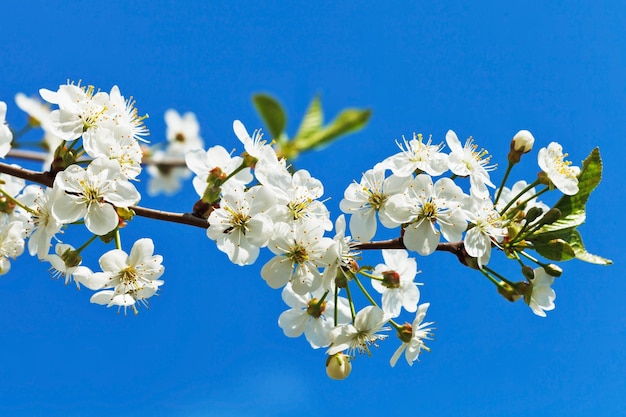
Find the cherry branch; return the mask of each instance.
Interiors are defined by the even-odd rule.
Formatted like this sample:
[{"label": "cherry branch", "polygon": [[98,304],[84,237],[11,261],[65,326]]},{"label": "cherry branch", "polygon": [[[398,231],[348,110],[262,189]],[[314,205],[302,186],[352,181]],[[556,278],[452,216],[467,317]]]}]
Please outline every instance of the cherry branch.
[{"label": "cherry branch", "polygon": [[[175,223],[188,225],[206,229],[209,225],[208,220],[194,215],[191,213],[183,213],[171,212],[138,206],[132,206],[128,208],[133,210],[136,215],[143,217]],[[40,172],[0,162],[0,173],[4,173],[19,178],[49,187],[52,187],[54,180],[54,174],[47,172]],[[353,248],[360,250],[401,249],[407,249],[401,238],[371,242],[364,242],[356,244]],[[438,244],[436,251],[448,252],[454,254],[463,265],[472,266],[467,263],[469,258],[462,242],[445,242]],[[33,160],[39,153],[30,151],[10,150],[9,156]]]},{"label": "cherry branch", "polygon": [[[6,156],[6,158],[14,158],[24,160],[44,162],[48,156],[48,154],[44,152],[18,149],[11,149]],[[152,165],[159,166],[165,168],[187,167],[184,159],[166,159],[157,161],[148,157],[143,157],[141,163],[143,166]],[[90,159],[80,159],[77,161],[87,161]]]}]

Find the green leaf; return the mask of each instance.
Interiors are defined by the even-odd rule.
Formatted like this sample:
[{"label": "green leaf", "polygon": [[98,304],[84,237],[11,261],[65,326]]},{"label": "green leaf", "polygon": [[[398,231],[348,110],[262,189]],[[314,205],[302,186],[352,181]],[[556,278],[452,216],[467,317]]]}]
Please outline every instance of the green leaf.
[{"label": "green leaf", "polygon": [[339,137],[358,130],[364,127],[371,115],[371,110],[350,109],[346,109],[339,114],[330,124],[320,131],[307,137],[299,137],[294,140],[298,149],[301,150],[318,149],[329,144]]},{"label": "green leaf", "polygon": [[548,259],[556,261],[566,261],[575,258],[575,253],[572,247],[563,239],[553,239],[546,241],[538,241],[534,242],[534,248],[539,254]]},{"label": "green leaf", "polygon": [[536,236],[553,231],[579,226],[584,223],[586,217],[585,206],[591,193],[601,181],[602,171],[602,164],[599,149],[595,148],[584,161],[579,175],[578,182],[579,190],[577,194],[572,196],[565,195],[558,201],[554,207],[559,209],[562,214],[560,219],[553,223],[545,226],[535,233]]},{"label": "green leaf", "polygon": [[602,265],[610,265],[614,262],[610,260],[597,255],[594,255],[587,252],[583,244],[582,238],[579,232],[573,227],[564,229],[543,234],[540,236],[532,240],[538,253],[547,258],[552,259],[541,252],[549,242],[556,240],[566,241],[573,251],[576,259],[586,262]]},{"label": "green leaf", "polygon": [[257,111],[269,130],[274,139],[279,140],[285,129],[287,121],[286,115],[280,103],[275,99],[269,95],[265,94],[255,94],[252,98],[253,103]]},{"label": "green leaf", "polygon": [[570,245],[574,251],[577,259],[590,263],[602,265],[611,265],[613,262],[610,260],[597,255],[591,254],[587,252],[583,244],[582,238],[580,234],[577,230],[572,230],[571,236],[569,240]]},{"label": "green leaf", "polygon": [[308,137],[322,129],[324,116],[323,114],[320,97],[316,96],[311,102],[296,134],[294,137],[296,141],[299,138],[304,138]]}]

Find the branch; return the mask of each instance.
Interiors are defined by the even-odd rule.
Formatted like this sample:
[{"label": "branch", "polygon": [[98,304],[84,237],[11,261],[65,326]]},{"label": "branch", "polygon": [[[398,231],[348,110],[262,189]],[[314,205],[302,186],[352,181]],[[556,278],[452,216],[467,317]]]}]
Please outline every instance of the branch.
[{"label": "branch", "polygon": [[[460,263],[471,268],[475,267],[470,263],[473,258],[468,255],[465,249],[463,241],[457,242],[447,242],[439,243],[436,249],[437,251],[448,252],[456,255]],[[354,247],[355,249],[360,250],[398,249],[407,249],[403,242],[402,238],[398,238],[382,241],[357,243]]]},{"label": "branch", "polygon": [[[38,161],[42,162],[46,160],[49,154],[43,152],[17,149],[11,149],[6,156],[6,158],[14,158],[23,160]],[[148,157],[143,157],[141,164],[145,166],[150,165],[160,166],[165,168],[186,167],[185,159],[166,159],[158,161]],[[76,162],[85,161],[89,161],[89,159],[80,159]]]}]

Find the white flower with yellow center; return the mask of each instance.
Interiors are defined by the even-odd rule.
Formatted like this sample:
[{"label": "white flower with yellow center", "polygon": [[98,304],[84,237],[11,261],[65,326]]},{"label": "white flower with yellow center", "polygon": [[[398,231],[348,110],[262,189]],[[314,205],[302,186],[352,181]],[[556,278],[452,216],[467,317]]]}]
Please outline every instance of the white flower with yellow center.
[{"label": "white flower with yellow center", "polygon": [[578,191],[578,176],[580,173],[580,168],[576,166],[571,166],[571,162],[564,159],[568,156],[562,152],[562,146],[556,142],[551,142],[547,148],[542,148],[538,154],[538,166],[545,172],[552,184],[564,194],[569,195],[575,195]]},{"label": "white flower with yellow center", "polygon": [[472,195],[466,202],[465,211],[466,216],[471,225],[464,238],[464,246],[468,254],[473,257],[477,258],[478,264],[481,267],[489,262],[492,244],[499,242],[506,234],[506,230],[503,226],[503,218],[498,212],[489,198],[480,198]]},{"label": "white flower with yellow center", "polygon": [[387,250],[383,249],[382,253],[385,264],[377,264],[372,274],[383,278],[382,281],[372,280],[372,285],[376,291],[382,294],[382,309],[392,317],[399,317],[402,307],[409,312],[414,312],[416,311],[420,296],[419,290],[414,280],[417,273],[417,263],[415,259],[409,257],[407,250]]},{"label": "white flower with yellow center", "polygon": [[[449,178],[441,178],[433,185],[432,178],[425,174],[421,174],[409,183],[409,187],[406,193],[391,196],[387,204],[387,215],[398,224],[406,224],[403,239],[406,248],[415,251],[424,256],[429,255],[435,251],[442,235],[449,241],[459,241],[467,225],[466,217],[461,207],[462,201],[467,197],[460,188]],[[435,225],[439,226],[438,230]]]},{"label": "white flower with yellow center", "polygon": [[72,165],[57,174],[54,183],[54,188],[63,191],[52,206],[52,213],[59,222],[66,224],[84,218],[85,224],[88,230],[97,235],[103,235],[115,229],[119,220],[115,207],[126,208],[137,203],[140,199],[140,195],[133,185],[122,176],[119,162],[102,157],[91,162],[89,166],[85,169],[77,165]]},{"label": "white flower with yellow center", "polygon": [[418,357],[422,349],[429,350],[427,346],[424,344],[424,340],[432,340],[432,328],[428,327],[434,322],[423,322],[428,308],[429,308],[429,302],[418,306],[415,319],[411,325],[407,324],[403,326],[399,336],[403,342],[390,359],[390,363],[393,368],[396,365],[397,361],[404,351],[407,363],[411,366]]},{"label": "white flower with yellow center", "polygon": [[396,175],[400,177],[409,177],[416,171],[421,171],[433,176],[437,176],[442,174],[448,170],[448,155],[441,152],[444,144],[435,145],[431,145],[431,139],[424,143],[422,134],[414,134],[413,139],[408,141],[403,137],[403,144],[396,142],[401,152],[388,158],[383,162],[384,166],[389,168]]},{"label": "white flower with yellow center", "polygon": [[267,245],[273,233],[273,223],[271,219],[266,213],[274,204],[275,200],[274,196],[266,187],[258,185],[246,191],[241,187],[229,189],[224,193],[220,202],[220,207],[212,211],[208,219],[209,223],[207,230],[207,236],[211,239],[216,241],[218,249],[227,254],[231,262],[240,265],[249,265],[255,262],[259,254],[259,248]]},{"label": "white flower with yellow center", "polygon": [[[314,349],[330,345],[330,333],[334,326],[335,305],[332,296],[324,297],[325,291],[320,287],[316,292],[299,295],[293,291],[292,286],[288,283],[282,291],[282,299],[290,308],[279,316],[278,323],[286,336],[293,338],[298,337],[304,333],[307,340]],[[337,324],[347,323],[350,319],[350,310],[348,300],[343,297],[337,297]]]},{"label": "white flower with yellow center", "polygon": [[355,182],[348,186],[340,203],[340,210],[347,214],[351,214],[350,223],[350,231],[355,241],[365,242],[371,240],[376,233],[377,225],[376,216],[377,212],[381,223],[386,227],[391,228],[398,226],[389,219],[386,213],[386,203],[391,195],[404,192],[411,178],[394,175],[385,178],[385,169],[383,165],[379,164],[364,173],[359,184]]},{"label": "white flower with yellow center", "polygon": [[151,239],[143,238],[135,242],[129,255],[120,249],[114,249],[104,254],[99,261],[102,272],[94,273],[90,280],[90,288],[100,288],[105,289],[98,292],[91,297],[91,302],[102,305],[127,307],[131,306],[136,314],[137,310],[134,304],[138,301],[147,304],[146,299],[154,295],[163,282],[160,278],[165,270],[162,264],[162,255],[153,255],[154,245]]},{"label": "white flower with yellow center", "polygon": [[330,333],[331,345],[327,352],[329,356],[347,350],[349,355],[354,357],[357,352],[370,354],[369,345],[375,345],[376,341],[385,339],[387,335],[380,334],[379,332],[388,330],[388,327],[383,327],[388,321],[390,317],[377,306],[367,306],[358,312],[354,320],[354,324],[346,324],[335,327]]},{"label": "white flower with yellow center", "polygon": [[57,104],[59,108],[51,112],[50,117],[52,132],[56,135],[67,141],[76,139],[82,136],[84,132],[88,131],[99,126],[108,119],[107,110],[110,106],[109,94],[100,91],[96,92],[93,86],[86,87],[72,84],[61,85],[56,92],[45,89],[40,89],[40,95],[46,101],[52,104]]},{"label": "white flower with yellow center", "polygon": [[463,147],[455,132],[450,129],[446,135],[446,141],[451,151],[448,161],[450,170],[456,175],[463,177],[470,176],[470,193],[480,197],[488,197],[489,193],[487,186],[495,189],[495,186],[490,180],[488,171],[494,170],[497,166],[489,164],[491,157],[486,150],[477,151],[477,145],[473,143],[473,138],[469,137]]},{"label": "white flower with yellow center", "polygon": [[326,267],[333,258],[334,252],[331,248],[334,244],[333,240],[323,236],[324,230],[321,223],[315,220],[307,220],[302,222],[282,223],[275,223],[273,236],[268,247],[276,256],[264,265],[260,274],[270,287],[277,289],[291,282],[296,293],[302,295],[316,290],[322,283],[322,275],[318,268]]}]

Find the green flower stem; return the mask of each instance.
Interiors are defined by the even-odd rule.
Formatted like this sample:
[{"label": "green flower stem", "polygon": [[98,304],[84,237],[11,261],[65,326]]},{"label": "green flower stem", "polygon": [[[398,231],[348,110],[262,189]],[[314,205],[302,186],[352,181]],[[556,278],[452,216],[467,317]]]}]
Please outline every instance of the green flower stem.
[{"label": "green flower stem", "polygon": [[510,285],[513,286],[513,283],[503,276],[492,269],[486,266],[483,266],[484,270],[495,276],[505,283]]},{"label": "green flower stem", "polygon": [[364,294],[371,304],[378,307],[378,305],[374,299],[373,299],[357,277],[355,275],[354,280],[357,284],[361,290],[363,294]]},{"label": "green flower stem", "polygon": [[115,241],[116,249],[122,250],[121,238],[119,228],[115,230]]},{"label": "green flower stem", "polygon": [[329,290],[327,290],[324,294],[319,300],[316,305],[317,306],[319,307],[322,304],[329,293]]},{"label": "green flower stem", "polygon": [[356,315],[356,314],[352,297],[349,285],[346,285],[346,292],[347,294],[350,307],[352,319],[352,322],[354,322]]},{"label": "green flower stem", "polygon": [[394,328],[396,331],[400,331],[403,326],[402,326],[397,323],[392,319],[390,319],[389,322]]},{"label": "green flower stem", "polygon": [[79,253],[83,250],[97,238],[98,238],[98,235],[93,234],[92,237],[87,240],[83,245],[76,249],[75,248],[75,252]]},{"label": "green flower stem", "polygon": [[545,188],[539,191],[532,196],[524,200],[515,208],[508,214],[511,216],[513,215],[523,207],[531,200],[538,197],[539,196],[550,190],[550,188],[549,187],[545,187]]},{"label": "green flower stem", "polygon": [[17,200],[12,196],[2,189],[0,189],[0,193],[1,193],[17,206],[18,206],[33,215],[37,214],[37,211],[30,208],[26,206]]},{"label": "green flower stem", "polygon": [[542,267],[544,267],[548,265],[540,261],[524,251],[519,252],[519,253],[531,261]]},{"label": "green flower stem", "polygon": [[229,174],[227,176],[223,181],[222,184],[226,183],[226,181],[227,181],[241,171],[246,168],[248,168],[248,165],[247,165],[244,160],[241,165],[232,172]]},{"label": "green flower stem", "polygon": [[500,215],[504,215],[509,208],[523,195],[530,190],[536,186],[540,184],[539,180],[535,180],[534,182],[530,184],[526,187],[520,192],[500,211]]},{"label": "green flower stem", "polygon": [[338,294],[339,290],[336,286],[335,288],[334,295],[334,325],[337,326],[338,324],[338,309],[337,305],[338,299]]},{"label": "green flower stem", "polygon": [[379,281],[383,281],[383,279],[382,277],[378,277],[368,273],[363,270],[359,270],[358,273],[364,276],[373,280]]},{"label": "green flower stem", "polygon": [[504,284],[493,277],[484,269],[481,269],[480,272],[484,275],[495,285],[500,288],[504,287]]},{"label": "green flower stem", "polygon": [[511,171],[514,164],[512,164],[509,160],[507,167],[507,168],[501,183],[494,201],[493,205],[496,206],[497,202],[498,202],[505,184]]}]

